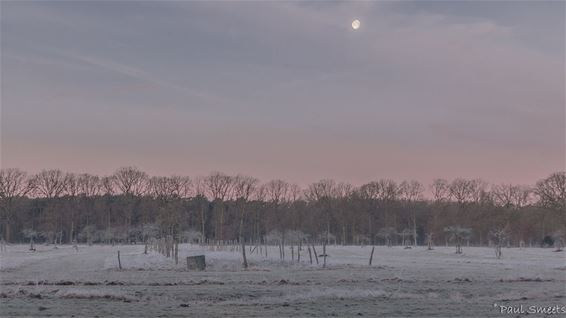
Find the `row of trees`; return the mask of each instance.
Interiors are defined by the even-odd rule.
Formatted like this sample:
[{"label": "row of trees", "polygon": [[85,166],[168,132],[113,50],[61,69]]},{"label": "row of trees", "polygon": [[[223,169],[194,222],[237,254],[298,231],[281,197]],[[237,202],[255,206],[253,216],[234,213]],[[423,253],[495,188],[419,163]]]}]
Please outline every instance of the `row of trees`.
[{"label": "row of trees", "polygon": [[77,240],[93,242],[130,241],[142,241],[150,237],[172,235],[185,240],[231,240],[262,241],[274,236],[284,241],[309,239],[342,244],[421,244],[435,240],[437,244],[444,244],[455,233],[445,229],[466,228],[471,233],[465,238],[469,244],[486,245],[490,243],[492,233],[506,229],[510,244],[539,244],[547,236],[559,236],[566,228],[566,173],[557,172],[531,186],[523,186],[504,184],[491,186],[482,180],[457,178],[453,180],[436,179],[428,187],[416,181],[397,182],[387,179],[377,180],[357,187],[327,179],[312,183],[305,189],[282,180],[274,180],[264,183],[253,177],[240,175],[233,176],[217,172],[204,177],[192,178],[182,176],[152,177],[134,167],[119,168],[112,176],[65,173],[59,170],[46,170],[32,176],[18,169],[0,169],[1,236],[7,241],[14,242],[39,235],[48,241],[65,243]]}]

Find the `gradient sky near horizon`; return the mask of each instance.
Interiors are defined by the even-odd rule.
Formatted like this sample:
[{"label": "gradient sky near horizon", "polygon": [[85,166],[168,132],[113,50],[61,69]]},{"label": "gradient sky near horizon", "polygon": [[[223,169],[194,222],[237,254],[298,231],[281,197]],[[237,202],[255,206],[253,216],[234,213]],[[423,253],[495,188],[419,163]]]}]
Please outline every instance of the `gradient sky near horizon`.
[{"label": "gradient sky near horizon", "polygon": [[[59,168],[66,171],[111,174],[117,167],[133,165],[153,175],[203,175],[213,171],[249,174],[264,180],[280,178],[303,185],[326,177],[357,184],[380,178],[415,179],[427,183],[434,178],[479,177],[494,183],[506,182],[529,184],[565,167],[565,1],[499,1],[463,2],[456,1],[346,2],[98,1],[1,1],[1,165],[36,172],[44,168]],[[353,31],[350,25],[354,18],[361,20],[361,29]]]}]

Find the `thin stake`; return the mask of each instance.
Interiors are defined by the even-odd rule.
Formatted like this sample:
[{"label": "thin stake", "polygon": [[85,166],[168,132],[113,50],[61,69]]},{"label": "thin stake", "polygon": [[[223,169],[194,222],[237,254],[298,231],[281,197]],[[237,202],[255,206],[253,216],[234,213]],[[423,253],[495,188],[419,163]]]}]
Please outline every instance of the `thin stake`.
[{"label": "thin stake", "polygon": [[323,268],[327,267],[326,266],[326,256],[327,258],[326,251],[326,242],[324,242],[323,245]]},{"label": "thin stake", "polygon": [[313,251],[316,261],[317,265],[319,265],[319,262],[317,253],[314,245],[312,245]]},{"label": "thin stake", "polygon": [[122,270],[121,262],[120,257],[120,251],[118,251],[117,253],[118,259],[118,261],[119,269]]}]

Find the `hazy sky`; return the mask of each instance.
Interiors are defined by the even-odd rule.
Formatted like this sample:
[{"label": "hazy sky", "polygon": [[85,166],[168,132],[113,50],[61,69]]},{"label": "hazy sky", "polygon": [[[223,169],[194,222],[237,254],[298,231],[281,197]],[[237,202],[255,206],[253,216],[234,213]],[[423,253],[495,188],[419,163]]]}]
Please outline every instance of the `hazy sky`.
[{"label": "hazy sky", "polygon": [[[358,184],[379,178],[412,179],[428,182],[435,177],[480,177],[492,182],[532,183],[565,166],[565,1],[451,2],[191,2],[133,1],[75,2],[65,1],[17,2],[1,1],[1,119],[1,167],[18,167],[33,173],[44,168],[60,168],[67,171],[109,174],[120,166],[133,165],[152,174],[166,175],[173,174],[200,175],[215,171],[249,174],[264,179],[281,178],[304,185],[325,177]],[[354,32],[349,25],[354,18],[361,20],[361,28]]]}]

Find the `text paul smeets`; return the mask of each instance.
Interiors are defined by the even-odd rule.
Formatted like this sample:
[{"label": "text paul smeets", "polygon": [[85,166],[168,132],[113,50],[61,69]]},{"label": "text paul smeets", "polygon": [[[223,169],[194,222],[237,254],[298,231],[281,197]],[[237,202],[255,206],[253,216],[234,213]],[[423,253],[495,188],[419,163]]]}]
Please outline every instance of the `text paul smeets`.
[{"label": "text paul smeets", "polygon": [[562,314],[566,313],[566,306],[554,305],[556,306],[538,306],[534,305],[526,306],[522,305],[514,306],[509,306],[494,304],[494,307],[498,307],[501,314]]}]

